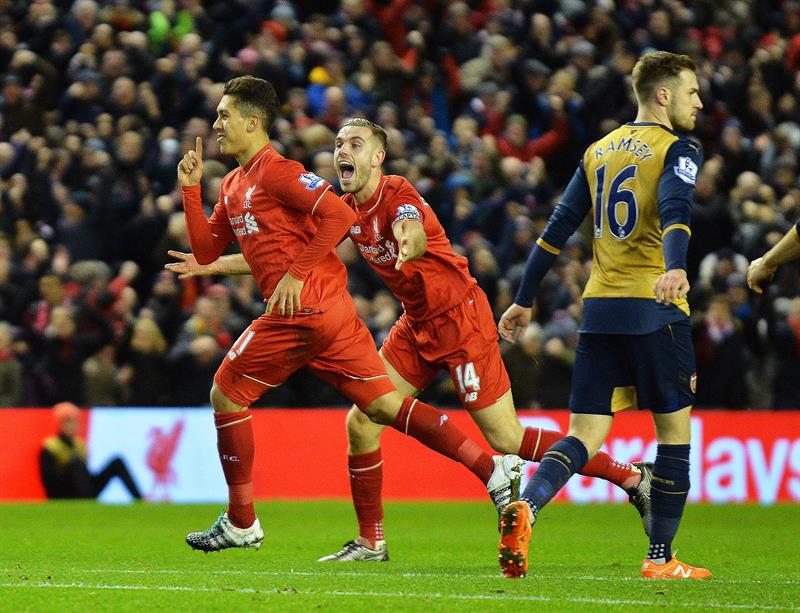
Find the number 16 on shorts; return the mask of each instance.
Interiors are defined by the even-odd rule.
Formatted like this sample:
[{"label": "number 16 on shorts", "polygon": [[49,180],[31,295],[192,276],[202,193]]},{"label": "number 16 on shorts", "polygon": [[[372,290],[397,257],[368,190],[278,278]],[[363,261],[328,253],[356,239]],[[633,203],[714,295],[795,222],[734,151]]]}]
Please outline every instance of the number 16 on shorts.
[{"label": "number 16 on shorts", "polygon": [[455,373],[459,389],[464,398],[464,402],[473,402],[477,400],[478,392],[480,389],[480,377],[478,376],[473,362],[466,362],[468,363],[455,365]]}]

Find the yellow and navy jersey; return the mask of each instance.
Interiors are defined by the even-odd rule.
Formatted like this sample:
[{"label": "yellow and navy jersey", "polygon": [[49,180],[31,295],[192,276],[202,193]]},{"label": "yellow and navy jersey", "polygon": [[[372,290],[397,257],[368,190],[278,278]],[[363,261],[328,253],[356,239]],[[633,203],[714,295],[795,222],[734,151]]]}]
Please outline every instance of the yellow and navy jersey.
[{"label": "yellow and navy jersey", "polygon": [[696,177],[702,163],[702,152],[699,146],[687,137],[656,123],[629,123],[613,131],[587,148],[581,162],[537,245],[549,254],[556,254],[587,214],[591,213],[594,226],[592,271],[584,292],[584,314],[580,332],[616,334],[645,334],[689,315],[689,307],[684,297],[669,305],[657,304],[653,288],[656,280],[666,269],[663,248],[664,235],[675,230],[690,234],[689,225]]}]

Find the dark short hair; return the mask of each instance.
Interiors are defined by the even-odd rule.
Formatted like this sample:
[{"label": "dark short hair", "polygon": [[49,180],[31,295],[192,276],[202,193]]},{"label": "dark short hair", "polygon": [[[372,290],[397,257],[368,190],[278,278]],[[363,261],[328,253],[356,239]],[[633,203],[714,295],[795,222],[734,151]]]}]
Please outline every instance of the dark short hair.
[{"label": "dark short hair", "polygon": [[234,78],[228,81],[224,86],[223,95],[229,95],[235,99],[235,106],[243,116],[257,116],[263,125],[268,134],[277,116],[278,106],[278,98],[274,88],[268,81],[247,75]]},{"label": "dark short hair", "polygon": [[638,60],[633,69],[632,74],[633,88],[639,101],[643,102],[651,98],[656,89],[664,83],[678,77],[681,71],[686,70],[696,71],[696,64],[690,56],[662,51],[655,51],[646,54]]},{"label": "dark short hair", "polygon": [[341,126],[341,128],[352,126],[365,127],[371,130],[372,134],[378,137],[383,148],[386,149],[388,142],[388,136],[386,130],[380,125],[365,118],[357,117],[355,118],[351,118],[345,121]]}]

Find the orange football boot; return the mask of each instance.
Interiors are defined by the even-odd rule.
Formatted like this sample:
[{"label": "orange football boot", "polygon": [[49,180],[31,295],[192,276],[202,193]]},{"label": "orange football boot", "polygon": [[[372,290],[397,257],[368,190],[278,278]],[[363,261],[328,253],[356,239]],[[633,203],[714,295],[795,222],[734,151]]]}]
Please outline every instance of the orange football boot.
[{"label": "orange football boot", "polygon": [[527,565],[528,548],[533,520],[531,510],[528,504],[522,501],[517,501],[506,506],[501,513],[500,522],[500,540],[498,550],[499,564],[504,575],[509,578],[518,578],[525,577],[527,573]]},{"label": "orange football boot", "polygon": [[664,564],[657,564],[648,559],[643,560],[641,573],[642,577],[648,579],[693,579],[698,580],[711,578],[712,574],[708,569],[692,566],[679,561],[674,555],[671,560]]}]

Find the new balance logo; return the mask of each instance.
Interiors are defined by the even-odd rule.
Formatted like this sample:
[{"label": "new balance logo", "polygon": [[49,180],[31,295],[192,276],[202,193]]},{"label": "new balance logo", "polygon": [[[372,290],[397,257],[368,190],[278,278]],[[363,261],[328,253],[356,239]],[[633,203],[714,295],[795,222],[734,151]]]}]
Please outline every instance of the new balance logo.
[{"label": "new balance logo", "polygon": [[673,575],[678,576],[682,576],[682,578],[689,578],[692,573],[692,568],[687,568],[679,564],[678,564],[673,571]]},{"label": "new balance logo", "polygon": [[447,415],[444,415],[444,414],[440,416],[439,421],[439,426],[441,427],[448,419]]}]

